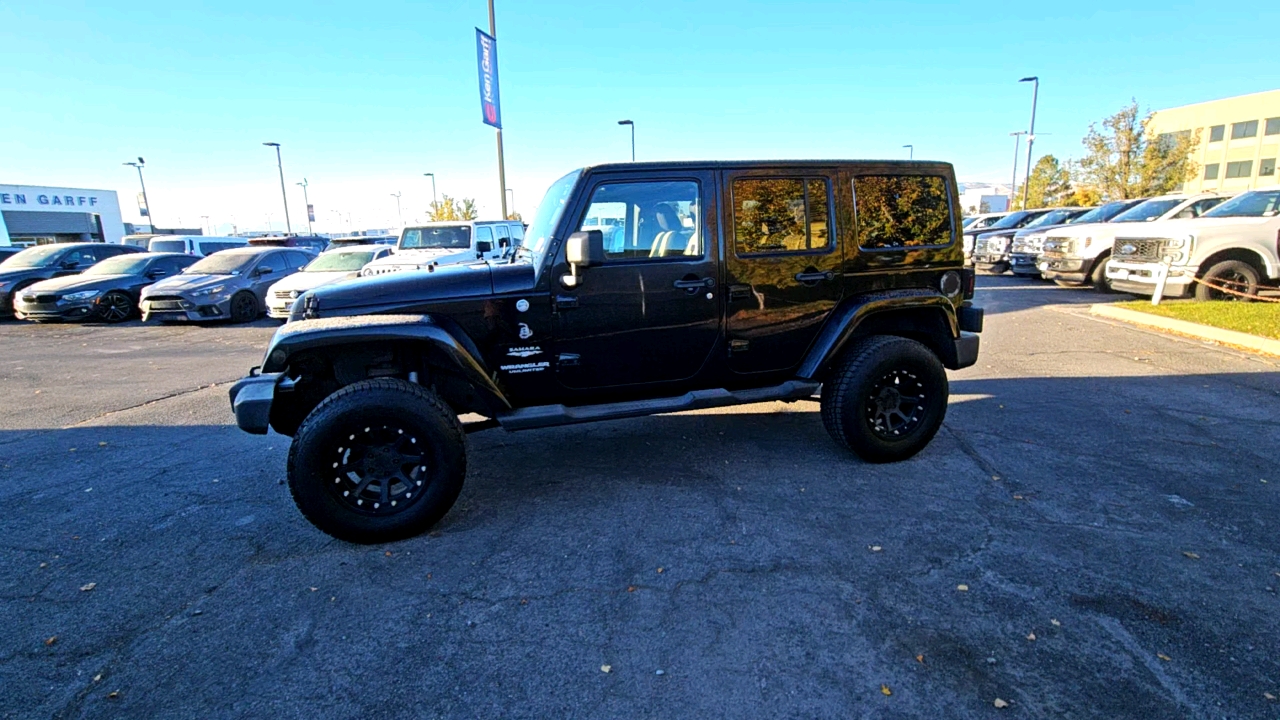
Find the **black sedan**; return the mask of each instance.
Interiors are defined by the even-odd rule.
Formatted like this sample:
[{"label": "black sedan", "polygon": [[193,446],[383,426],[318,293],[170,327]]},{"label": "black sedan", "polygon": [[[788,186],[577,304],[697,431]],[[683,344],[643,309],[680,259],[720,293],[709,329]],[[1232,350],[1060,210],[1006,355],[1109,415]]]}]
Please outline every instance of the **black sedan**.
[{"label": "black sedan", "polygon": [[0,263],[1,263],[19,252],[23,249],[22,247],[6,246],[0,246]]},{"label": "black sedan", "polygon": [[67,275],[76,275],[105,259],[128,253],[142,252],[139,248],[118,244],[96,243],[68,243],[62,244],[40,245],[28,248],[12,256],[0,264],[0,315],[12,314],[15,297],[20,291],[37,282]]},{"label": "black sedan", "polygon": [[138,308],[140,294],[143,288],[161,279],[176,275],[201,258],[177,253],[132,253],[103,260],[81,274],[60,277],[35,283],[19,292],[14,302],[15,315],[24,320],[93,320],[111,323],[121,322],[133,316]]}]

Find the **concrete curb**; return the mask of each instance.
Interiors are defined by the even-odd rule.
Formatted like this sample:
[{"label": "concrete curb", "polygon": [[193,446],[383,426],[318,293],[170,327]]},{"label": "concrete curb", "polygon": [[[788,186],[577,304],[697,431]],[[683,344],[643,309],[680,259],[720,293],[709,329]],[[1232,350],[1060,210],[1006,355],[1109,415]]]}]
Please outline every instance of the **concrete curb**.
[{"label": "concrete curb", "polygon": [[1261,353],[1280,357],[1280,341],[1249,334],[1166,317],[1106,304],[1095,304],[1090,307],[1091,314],[1143,326],[1250,350]]}]

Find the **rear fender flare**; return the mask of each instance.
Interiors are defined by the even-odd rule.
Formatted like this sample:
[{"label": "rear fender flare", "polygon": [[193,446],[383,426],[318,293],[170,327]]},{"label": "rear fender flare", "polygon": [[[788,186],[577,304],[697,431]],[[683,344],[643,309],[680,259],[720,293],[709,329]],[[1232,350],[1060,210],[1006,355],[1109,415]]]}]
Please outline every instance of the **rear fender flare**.
[{"label": "rear fender flare", "polygon": [[953,301],[936,290],[920,289],[903,289],[859,295],[847,298],[835,309],[801,364],[796,376],[805,379],[820,379],[835,361],[862,324],[869,318],[879,314],[907,311],[931,311],[941,314],[951,337],[938,339],[937,347],[932,348],[949,368],[955,360],[948,356],[954,354],[953,340],[960,335]]}]

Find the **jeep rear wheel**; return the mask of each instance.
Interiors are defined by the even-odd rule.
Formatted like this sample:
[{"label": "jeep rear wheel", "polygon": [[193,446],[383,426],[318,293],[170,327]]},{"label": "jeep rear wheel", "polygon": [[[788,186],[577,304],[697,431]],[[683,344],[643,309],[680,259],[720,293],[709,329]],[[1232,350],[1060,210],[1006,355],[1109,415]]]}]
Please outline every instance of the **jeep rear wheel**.
[{"label": "jeep rear wheel", "polygon": [[446,514],[460,494],[466,471],[465,433],[452,410],[432,391],[401,379],[381,378],[354,383],[330,395],[309,414],[294,437],[288,460],[288,484],[294,500],[303,515],[319,529],[337,538],[356,543],[380,543],[412,537],[426,531]]},{"label": "jeep rear wheel", "polygon": [[843,359],[822,387],[821,408],[824,425],[833,438],[868,462],[881,463],[907,459],[923,449],[935,435],[945,416],[948,394],[948,381],[942,364],[929,349],[917,341],[895,336],[873,336],[859,340],[846,351]]}]

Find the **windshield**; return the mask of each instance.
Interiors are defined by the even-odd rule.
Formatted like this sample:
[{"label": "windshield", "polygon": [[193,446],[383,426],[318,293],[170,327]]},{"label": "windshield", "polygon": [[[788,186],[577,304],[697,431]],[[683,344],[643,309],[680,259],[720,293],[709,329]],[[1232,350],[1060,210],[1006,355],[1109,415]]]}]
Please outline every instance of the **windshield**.
[{"label": "windshield", "polygon": [[130,275],[141,274],[151,258],[129,254],[106,259],[91,267],[82,274],[86,275]]},{"label": "windshield", "polygon": [[471,229],[468,225],[449,226],[414,228],[405,229],[400,245],[400,249],[466,249],[470,247]]},{"label": "windshield", "polygon": [[374,255],[373,251],[361,251],[357,252],[336,252],[323,254],[304,268],[304,272],[353,272],[359,270],[372,260]]},{"label": "windshield", "polygon": [[1069,223],[1074,214],[1079,212],[1078,210],[1064,209],[1060,209],[1051,211],[1034,220],[1025,226],[1028,228]]},{"label": "windshield", "polygon": [[1204,213],[1201,217],[1275,217],[1280,210],[1280,190],[1247,192],[1223,203]]},{"label": "windshield", "polygon": [[256,254],[230,253],[215,253],[195,263],[184,270],[184,274],[201,275],[239,275],[255,262],[260,255]]},{"label": "windshield", "polygon": [[1117,223],[1136,222],[1147,222],[1156,220],[1183,202],[1185,199],[1152,199],[1143,202],[1117,215],[1112,221]]},{"label": "windshield", "polygon": [[1076,222],[1076,224],[1094,223],[1106,222],[1131,205],[1133,201],[1126,200],[1122,201],[1114,201],[1100,206],[1081,216]]},{"label": "windshield", "polygon": [[989,226],[987,230],[997,230],[1022,227],[1026,219],[1033,214],[1029,211],[1018,211],[1006,216],[997,222]]},{"label": "windshield", "polygon": [[3,263],[4,267],[9,270],[20,268],[34,268],[52,266],[66,249],[65,247],[56,245],[44,245],[26,249],[14,255]]},{"label": "windshield", "polygon": [[531,250],[534,256],[534,268],[541,268],[543,260],[553,238],[552,234],[561,219],[565,206],[573,188],[581,175],[582,170],[574,170],[556,181],[550,186],[537,208],[535,215],[525,234],[524,246]]},{"label": "windshield", "polygon": [[150,252],[186,253],[187,249],[186,240],[160,240],[152,239],[147,247]]}]

